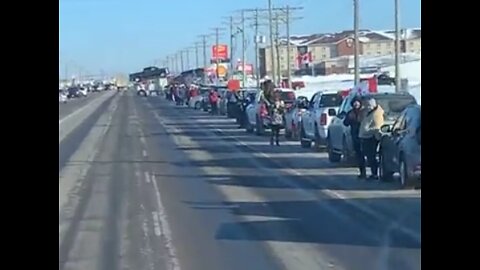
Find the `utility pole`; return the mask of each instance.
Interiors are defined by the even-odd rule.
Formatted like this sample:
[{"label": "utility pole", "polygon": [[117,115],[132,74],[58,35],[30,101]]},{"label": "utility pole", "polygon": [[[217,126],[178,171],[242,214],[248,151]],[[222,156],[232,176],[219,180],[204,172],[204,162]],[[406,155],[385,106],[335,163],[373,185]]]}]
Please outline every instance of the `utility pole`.
[{"label": "utility pole", "polygon": [[274,83],[276,82],[275,75],[275,70],[274,55],[273,48],[274,50],[273,26],[273,11],[272,0],[268,0],[268,5],[269,23],[269,27],[270,43],[270,47],[271,65],[272,75],[272,79]]},{"label": "utility pole", "polygon": [[183,50],[180,50],[180,59],[181,65],[180,72],[181,74],[184,70],[184,61],[183,54]]},{"label": "utility pole", "polygon": [[[303,7],[293,7],[289,6],[288,8],[284,7],[280,8],[262,9],[258,8],[252,9],[243,9],[244,12],[253,12],[254,16],[249,18],[244,18],[247,20],[253,20],[253,24],[251,25],[254,29],[255,33],[255,68],[257,76],[257,88],[259,85],[258,81],[260,78],[260,73],[258,52],[259,42],[259,26],[271,26],[274,24],[265,24],[260,22],[260,19],[264,19],[268,17],[265,16],[259,16],[261,15],[265,15],[266,12],[275,11],[283,11],[278,13],[274,16],[287,25],[287,29],[289,33],[289,28],[292,21],[302,18],[296,17],[291,17],[292,11],[297,10],[303,9]],[[272,80],[276,82],[276,77],[277,76],[273,77],[276,72],[274,64],[275,60],[274,56],[272,56],[271,61],[274,68],[272,74]],[[273,45],[274,43],[272,42],[271,51],[271,55],[273,55],[274,46]],[[287,19],[284,13],[288,13],[289,17],[287,21]],[[270,40],[274,40],[272,36]],[[270,23],[270,16],[268,18]],[[290,59],[288,62],[290,66]]]},{"label": "utility pole", "polygon": [[206,71],[207,65],[207,37],[208,39],[209,35],[200,35],[198,36],[202,38],[203,52],[203,67],[204,73],[203,71],[204,76],[203,80],[205,85],[207,81],[207,75]]},{"label": "utility pole", "polygon": [[168,57],[169,61],[169,65],[170,73],[174,73],[175,69],[174,68],[174,57],[172,56],[170,56]]},{"label": "utility pole", "polygon": [[190,70],[190,60],[189,58],[190,52],[189,48],[187,48],[185,49],[186,57],[186,70]]},{"label": "utility pole", "polygon": [[195,53],[195,68],[199,68],[200,67],[199,58],[198,49],[201,43],[200,42],[196,42],[194,43]]},{"label": "utility pole", "polygon": [[280,18],[279,13],[276,12],[275,15],[275,42],[276,62],[276,66],[277,70],[276,70],[278,78],[279,79],[275,82],[281,82],[281,77],[282,77],[281,73],[280,54],[280,41],[279,22]]},{"label": "utility pole", "polygon": [[[283,15],[279,17],[278,16],[277,21],[279,20],[284,22],[286,27],[287,42],[286,46],[287,52],[286,54],[287,58],[287,70],[288,88],[291,88],[291,51],[290,36],[290,32],[291,22],[293,21],[302,19],[304,17],[292,17],[292,13],[297,10],[301,10],[304,8],[302,7],[292,7],[288,5],[283,8],[278,8],[279,11],[282,11],[282,13],[276,15]],[[277,55],[278,69],[279,77],[281,77],[280,63],[279,56],[279,49],[277,49]],[[312,62],[312,67],[314,66]],[[278,30],[278,26],[277,24],[277,28]]]},{"label": "utility pole", "polygon": [[[215,31],[215,37],[216,51],[218,51],[219,44],[220,30],[224,30],[224,28],[216,27],[212,29]],[[216,57],[215,58],[216,79],[216,83],[218,86],[219,80],[219,64],[220,64],[218,56]]]},{"label": "utility pole", "polygon": [[66,82],[68,82],[69,78],[68,77],[68,63],[65,63],[64,70],[65,76],[64,74]]},{"label": "utility pole", "polygon": [[355,85],[358,85],[360,81],[359,68],[359,43],[360,45],[359,38],[359,0],[353,0],[354,2],[354,79]]},{"label": "utility pole", "polygon": [[287,86],[290,90],[292,86],[291,79],[291,66],[290,47],[290,7],[288,4],[286,7],[286,24],[287,52],[287,81],[288,79]]},{"label": "utility pole", "polygon": [[[216,72],[216,82],[217,86],[219,82],[219,71],[218,69],[219,65],[219,61],[218,54],[215,58]],[[215,35],[216,53],[218,53],[219,39],[219,28],[215,28]]]},{"label": "utility pole", "polygon": [[259,39],[258,41],[259,27],[258,14],[258,10],[256,7],[255,12],[254,19],[255,39],[255,66],[256,82],[256,86],[258,90],[260,86],[259,79],[260,81],[260,74],[258,62],[258,49],[259,51],[258,45]]},{"label": "utility pole", "polygon": [[[259,28],[261,25],[268,26],[265,24],[259,24],[259,16],[261,11],[269,11],[266,9],[262,9],[256,8],[254,9],[244,9],[240,10],[242,13],[242,44],[243,42],[242,51],[243,51],[242,56],[242,68],[245,76],[246,62],[247,64],[246,55],[246,41],[245,37],[246,33],[246,29],[245,22],[248,20],[253,20],[253,24],[249,26],[254,27],[255,37],[254,35],[255,57],[255,66],[254,68],[256,76],[257,88],[259,87],[260,72],[259,65],[258,50],[259,38],[258,40],[259,34]],[[254,12],[254,16],[246,18],[245,15],[246,12]],[[244,86],[246,81],[243,81]]]},{"label": "utility pole", "polygon": [[176,53],[173,55],[174,59],[173,61],[174,65],[173,66],[175,70],[175,73],[178,73],[178,53]]},{"label": "utility pole", "polygon": [[246,74],[245,69],[246,53],[245,28],[245,11],[243,10],[241,11],[242,21],[242,87],[245,87],[246,85]]},{"label": "utility pole", "polygon": [[230,16],[230,64],[229,73],[233,73],[234,67],[233,61],[233,57],[234,35],[233,31],[234,29],[234,20],[233,16]]},{"label": "utility pole", "polygon": [[395,4],[395,92],[398,93],[401,91],[401,85],[400,60],[400,33],[399,12],[399,0],[394,0]]}]

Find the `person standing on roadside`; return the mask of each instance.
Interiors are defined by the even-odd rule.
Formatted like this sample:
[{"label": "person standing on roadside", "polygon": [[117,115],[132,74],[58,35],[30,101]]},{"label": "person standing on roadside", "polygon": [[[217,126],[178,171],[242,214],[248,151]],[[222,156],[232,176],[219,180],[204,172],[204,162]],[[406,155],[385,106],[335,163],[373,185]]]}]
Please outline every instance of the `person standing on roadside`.
[{"label": "person standing on roadside", "polygon": [[209,101],[211,109],[212,116],[213,115],[217,115],[218,113],[218,94],[215,90],[211,89],[209,95]]},{"label": "person standing on roadside", "polygon": [[277,91],[275,94],[274,101],[271,107],[271,117],[270,126],[271,130],[270,145],[274,145],[274,139],[276,145],[279,146],[279,134],[281,129],[283,128],[284,120],[285,105],[283,101],[281,100],[280,95]]},{"label": "person standing on roadside", "polygon": [[263,100],[268,106],[272,105],[275,101],[275,95],[274,90],[275,92],[275,86],[271,80],[268,80],[264,82],[262,86],[263,94]]},{"label": "person standing on roadside", "polygon": [[384,124],[384,110],[379,106],[374,98],[367,98],[365,106],[365,115],[362,119],[359,128],[359,137],[361,140],[361,146],[364,154],[367,158],[368,164],[371,170],[371,176],[367,179],[372,180],[378,180],[378,171],[377,150],[381,134],[380,131],[381,126]]},{"label": "person standing on roadside", "polygon": [[350,126],[350,132],[354,150],[356,155],[357,161],[357,165],[359,169],[360,173],[358,177],[360,179],[366,179],[366,173],[365,156],[362,150],[361,143],[359,136],[359,130],[362,119],[362,106],[360,98],[356,95],[351,102],[352,109],[348,112],[343,122],[344,126]]}]

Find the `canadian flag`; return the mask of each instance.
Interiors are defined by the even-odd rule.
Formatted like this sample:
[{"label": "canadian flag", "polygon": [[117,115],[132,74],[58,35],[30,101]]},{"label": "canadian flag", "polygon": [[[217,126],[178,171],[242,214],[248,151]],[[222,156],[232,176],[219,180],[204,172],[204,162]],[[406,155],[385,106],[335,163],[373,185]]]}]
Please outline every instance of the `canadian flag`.
[{"label": "canadian flag", "polygon": [[378,84],[376,76],[369,78],[360,82],[360,83],[353,87],[353,88],[340,91],[340,95],[344,98],[349,95],[364,95],[370,93],[377,93],[378,91]]},{"label": "canadian flag", "polygon": [[304,65],[307,65],[313,61],[312,53],[311,51],[304,54],[299,54],[297,57],[298,66],[301,67]]}]

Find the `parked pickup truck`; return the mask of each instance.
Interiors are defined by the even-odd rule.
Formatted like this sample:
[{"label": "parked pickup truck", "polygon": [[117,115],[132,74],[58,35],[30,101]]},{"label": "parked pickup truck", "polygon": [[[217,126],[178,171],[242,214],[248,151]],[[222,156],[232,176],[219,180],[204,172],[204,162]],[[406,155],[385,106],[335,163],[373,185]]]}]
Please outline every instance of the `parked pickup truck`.
[{"label": "parked pickup truck", "polygon": [[322,146],[326,146],[328,134],[328,127],[333,118],[337,113],[338,109],[342,102],[342,97],[338,91],[329,90],[327,91],[319,91],[312,96],[307,109],[302,115],[302,119],[300,127],[300,140],[302,148],[309,148],[312,146],[312,142],[315,142],[315,147],[318,151]]}]

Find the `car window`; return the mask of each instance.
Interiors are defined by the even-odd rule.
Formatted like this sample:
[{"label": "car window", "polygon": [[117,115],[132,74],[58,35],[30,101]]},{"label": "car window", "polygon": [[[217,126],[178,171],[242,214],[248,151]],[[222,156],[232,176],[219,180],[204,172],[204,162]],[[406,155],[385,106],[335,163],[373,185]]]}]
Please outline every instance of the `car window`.
[{"label": "car window", "polygon": [[346,113],[352,109],[351,104],[351,99],[347,97],[347,98],[344,99],[341,106],[340,113]]},{"label": "car window", "polygon": [[295,93],[290,91],[282,91],[280,95],[282,96],[280,97],[282,101],[289,103],[293,103],[295,100]]},{"label": "car window", "polygon": [[336,107],[340,106],[342,102],[342,98],[340,95],[336,94],[322,94],[319,103],[319,107]]},{"label": "car window", "polygon": [[315,103],[316,103],[317,97],[318,99],[319,94],[314,94],[311,99],[308,106],[310,107],[308,108],[313,108]]},{"label": "car window", "polygon": [[411,105],[412,104],[416,104],[416,99],[412,96],[394,96],[380,95],[382,96],[374,97],[378,104],[380,105],[387,115],[392,114],[397,114],[397,115],[403,112],[407,106]]},{"label": "car window", "polygon": [[405,129],[405,117],[406,113],[402,113],[394,123],[392,129],[393,130],[401,130]]},{"label": "car window", "polygon": [[259,91],[261,92],[257,92],[259,93],[257,94],[255,99],[255,103],[259,103],[260,99],[263,94],[263,91]]}]

